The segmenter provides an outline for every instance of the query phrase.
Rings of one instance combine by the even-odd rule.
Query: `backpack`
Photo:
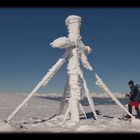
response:
[[[140,84],[136,84],[137,89],[138,88],[140,94]]]

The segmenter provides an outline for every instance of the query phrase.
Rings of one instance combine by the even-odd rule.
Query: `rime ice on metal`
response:
[[[87,59],[86,55],[90,53],[91,52],[91,48],[88,46],[84,45],[84,44],[81,39],[83,38],[80,35],[81,17],[74,15],[70,15],[65,21],[68,31],[68,37],[61,37],[55,40],[51,43],[51,46],[55,48],[65,48],[68,52],[68,56],[67,75],[67,81],[65,87],[64,93],[63,95],[63,99],[60,106],[60,112],[61,114],[64,107],[64,101],[67,96],[69,96],[68,103],[69,103],[68,108],[65,114],[64,120],[65,120],[68,114],[69,113],[70,113],[71,119],[72,121],[79,122],[79,113],[78,106],[80,105],[81,110],[84,112],[84,111],[80,103],[81,97],[81,90],[82,85],[80,85],[80,81],[82,80],[83,81],[83,85],[84,91],[87,97],[91,108],[94,114],[96,119],[98,118],[94,109],[94,105],[92,100],[89,94],[89,91],[87,87],[86,82],[83,76],[83,72],[81,70],[80,65],[80,61],[82,62],[83,66],[87,69],[92,70],[92,67],[87,60]]]
[[[81,93],[85,94],[87,98],[92,111],[96,120],[98,120],[97,115],[94,109],[94,104],[89,92],[86,82],[84,78],[83,73],[80,67],[80,60],[82,64],[86,69],[92,70],[92,66],[89,63],[86,55],[90,53],[91,52],[91,48],[90,47],[85,45],[82,41],[82,37],[80,35],[81,17],[74,15],[70,15],[65,21],[68,31],[68,37],[60,37],[56,39],[51,43],[50,44],[53,48],[57,48],[66,49],[65,53],[63,54],[61,58],[59,58],[55,65],[54,65],[49,69],[47,73],[31,92],[24,100],[12,113],[8,118],[7,121],[11,120],[13,117],[39,89],[41,86],[45,86],[51,79],[56,73],[64,63],[66,58],[68,59],[67,70],[67,80],[65,86],[63,95],[63,99],[60,105],[60,113],[61,115],[65,104],[66,97],[70,97],[68,99],[68,107],[64,115],[64,121],[65,121],[69,113],[70,115],[70,120],[74,122],[79,122],[79,107],[83,113],[86,118],[86,115],[82,106],[80,102],[81,98]],[[82,85],[79,84],[82,83]]]

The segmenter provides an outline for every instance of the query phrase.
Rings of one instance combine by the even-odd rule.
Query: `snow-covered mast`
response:
[[[66,93],[69,97],[69,105],[64,118],[68,115],[68,112],[70,112],[72,122],[73,121],[79,122],[79,112],[78,108],[81,98],[81,88],[80,81],[83,80],[83,84],[84,90],[89,102],[91,108],[93,112],[96,119],[98,118],[94,109],[94,105],[89,93],[86,82],[83,76],[83,72],[81,70],[80,65],[80,61],[82,62],[83,66],[87,69],[92,70],[92,66],[89,63],[86,56],[88,54],[91,52],[91,48],[88,46],[84,45],[84,44],[81,39],[82,39],[81,34],[80,36],[81,17],[80,17],[76,15],[71,15],[70,17],[69,15],[65,21],[68,31],[68,37],[61,37],[55,40],[51,43],[51,46],[57,48],[63,48],[68,49],[69,54],[68,57],[67,74],[68,74],[67,82],[64,92],[63,97],[66,97]],[[64,102],[63,100],[60,106],[60,113],[61,113],[64,106]]]
[[[91,48],[88,46],[84,45],[84,44],[81,39],[80,33],[81,17],[80,17],[76,15],[70,15],[65,21],[66,24],[68,29],[68,37],[60,37],[56,39],[51,43],[50,42],[51,47],[56,48],[66,49],[65,53],[63,54],[61,58],[59,58],[55,65],[52,66],[47,73],[31,92],[24,100],[12,113],[8,118],[7,121],[11,120],[13,117],[27,102],[37,91],[41,86],[45,86],[51,79],[56,73],[64,63],[66,58],[68,57],[68,59],[67,72],[68,76],[63,96],[63,100],[60,106],[60,112],[63,110],[64,104],[63,105],[66,95],[70,96],[69,97],[69,101],[68,99],[69,104],[65,114],[64,117],[64,122],[69,112],[71,117],[71,121],[78,122],[79,122],[79,112],[78,107],[79,105],[81,109],[85,116],[85,114],[84,109],[80,103],[81,95],[81,90],[80,79],[81,81],[82,79],[83,83],[84,92],[89,102],[89,104],[94,115],[96,119],[97,120],[98,120],[94,107],[93,100],[91,99],[87,85],[83,75],[83,73],[80,67],[80,62],[78,61],[81,61],[83,65],[86,69],[92,70],[92,66],[89,63],[86,56],[88,54],[91,52]]]

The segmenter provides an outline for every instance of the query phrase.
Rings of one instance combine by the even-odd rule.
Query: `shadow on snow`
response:
[[[92,97],[92,99],[95,105],[115,105],[116,104],[111,98],[107,97]],[[36,97],[45,99],[57,101],[61,102],[62,101],[62,97],[54,97],[46,95],[47,96],[36,96]],[[86,97],[85,97],[80,101],[83,106],[89,106],[89,103]],[[127,104],[128,103],[128,99],[122,98],[117,98],[122,104],[123,105]]]

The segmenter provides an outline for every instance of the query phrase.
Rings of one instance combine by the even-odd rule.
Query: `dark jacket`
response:
[[[134,85],[129,89],[131,89],[130,94],[130,100],[135,101],[139,101],[140,103],[140,94],[138,88]]]

